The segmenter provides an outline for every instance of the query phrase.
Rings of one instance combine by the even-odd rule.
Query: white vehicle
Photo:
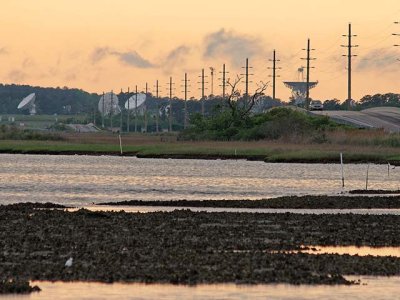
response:
[[[322,111],[323,109],[323,105],[321,101],[317,100],[312,100],[309,107],[311,111],[314,110],[318,110]]]

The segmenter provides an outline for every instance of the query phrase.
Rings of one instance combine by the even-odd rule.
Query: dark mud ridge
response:
[[[31,286],[28,281],[14,280],[13,279],[7,280],[1,280],[0,278],[0,295],[5,294],[29,294],[33,292],[39,292],[40,288],[37,286]]]
[[[255,209],[260,208],[283,209],[374,209],[395,209],[400,208],[400,196],[392,196],[388,197],[382,196],[378,197],[356,196],[303,196],[299,197],[295,196],[288,196],[273,199],[255,200],[187,200],[161,201],[146,201],[136,200],[117,202],[100,203],[97,205],[128,206],[151,206],[174,207],[203,207],[226,208],[248,208]]]
[[[355,190],[349,191],[349,194],[353,194],[368,195],[392,195],[396,194],[398,195],[400,194],[400,190],[367,190],[363,189],[365,190]]]
[[[289,253],[285,251],[300,249],[305,246],[326,245],[337,245],[400,246],[400,216],[386,215],[321,215],[222,213],[191,212],[187,210],[141,214],[118,212],[93,212],[82,209],[74,213],[61,210],[39,210],[21,204],[17,206],[0,206],[0,279],[16,278],[27,280],[169,283],[180,284],[223,283],[256,284],[265,283],[316,284],[351,284],[343,275],[400,275],[400,258],[390,257],[366,257],[343,255],[312,255],[301,253]],[[64,266],[69,258],[74,258],[71,267]]]

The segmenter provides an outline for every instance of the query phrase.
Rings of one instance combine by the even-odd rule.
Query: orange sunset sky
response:
[[[275,48],[281,61],[276,96],[286,101],[291,93],[283,84],[283,80],[297,80],[297,67],[306,64],[299,59],[306,56],[301,49],[306,47],[307,38],[311,39],[312,48],[316,49],[313,54],[317,59],[311,72],[311,80],[319,80],[319,86],[311,91],[311,98],[322,100],[336,98],[343,100],[347,97],[347,83],[345,49],[339,46],[348,42],[341,34],[346,34],[349,21],[353,24],[353,32],[359,36],[353,41],[361,46],[355,50],[353,81],[353,98],[358,99],[367,94],[391,92],[400,93],[400,49],[392,46],[400,43],[400,38],[391,34],[400,32],[400,26],[393,23],[400,20],[400,6],[398,0],[364,1],[318,0],[286,0],[276,1],[258,0],[240,1],[213,0],[193,1],[171,0],[167,1],[157,0],[137,1],[130,0],[1,0],[0,21],[0,82],[46,86],[75,87],[94,92],[132,88],[137,84],[143,90],[147,81],[152,88],[157,78],[162,85],[162,94],[166,94],[166,84],[170,75],[176,83],[175,96],[182,97],[180,85],[184,72],[188,72],[191,83],[191,96],[199,97],[198,75],[204,67],[208,74],[211,66],[220,71],[224,62],[232,77],[241,72],[248,56],[253,70],[251,89],[258,80],[269,81],[269,61]],[[214,94],[221,94],[217,75],[214,81]]]

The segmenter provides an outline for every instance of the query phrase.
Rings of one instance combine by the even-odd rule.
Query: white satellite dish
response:
[[[99,112],[103,115],[111,115],[109,114],[116,115],[120,113],[121,113],[121,109],[118,104],[119,102],[118,97],[113,93],[107,93],[102,96],[101,97],[98,104],[98,108]]]
[[[19,104],[17,108],[21,110],[29,110],[30,115],[36,115],[36,107],[35,102],[36,96],[34,92],[23,99]]]
[[[146,100],[146,94],[140,93],[136,94],[138,95],[134,95],[128,99],[125,103],[125,109],[130,110],[135,110],[135,108],[141,108],[144,104]]]

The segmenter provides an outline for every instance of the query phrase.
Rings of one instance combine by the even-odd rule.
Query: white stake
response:
[[[120,150],[121,156],[123,154],[122,143],[121,135],[119,133],[119,140],[120,146]]]
[[[344,172],[343,159],[343,155],[341,152],[340,154],[341,170],[342,183],[342,187],[343,189],[345,185],[344,184]]]

